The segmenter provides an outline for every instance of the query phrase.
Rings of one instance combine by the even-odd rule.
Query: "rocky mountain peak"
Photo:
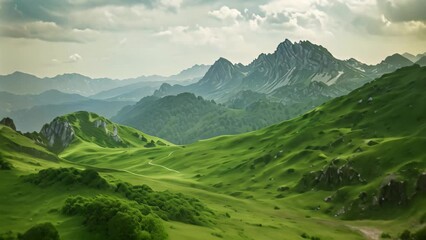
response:
[[[211,90],[212,89],[218,89],[222,87],[226,84],[231,80],[238,79],[242,75],[240,71],[238,71],[237,66],[233,65],[230,61],[226,59],[221,57],[211,66],[203,78],[199,82],[200,84],[209,85]]]
[[[39,133],[46,138],[48,147],[54,150],[59,151],[65,148],[71,143],[74,138],[75,134],[74,130],[69,122],[60,118],[56,118],[49,124],[45,124]]]
[[[12,119],[8,117],[3,118],[0,122],[0,124],[2,124],[16,131],[16,127]]]

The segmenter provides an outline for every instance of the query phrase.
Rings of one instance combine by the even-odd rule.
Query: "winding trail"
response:
[[[176,173],[180,173],[179,171],[166,167],[165,166],[153,163],[152,164],[152,160],[151,160],[147,163],[150,165],[160,167],[165,169],[169,171],[171,171]],[[171,152],[166,156],[158,160],[161,160],[169,157],[175,152],[173,151]]]

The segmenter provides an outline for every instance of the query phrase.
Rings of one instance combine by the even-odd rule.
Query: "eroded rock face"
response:
[[[122,142],[122,141],[118,134],[118,129],[115,125],[113,129],[112,137],[114,140],[114,141],[118,142]]]
[[[403,181],[399,181],[395,179],[391,178],[386,180],[385,181],[381,186],[379,192],[378,201],[379,205],[391,204],[392,205],[402,205],[407,203],[408,199],[406,191],[406,183]]]
[[[4,124],[3,125],[7,126],[16,131],[16,127],[12,119],[8,117],[4,118],[0,121],[0,124]]]
[[[316,188],[326,190],[333,190],[339,187],[349,185],[365,182],[361,177],[361,175],[352,167],[348,164],[345,164],[339,167],[334,164],[335,163],[331,163],[322,170],[315,172],[311,172],[303,176],[299,183],[298,188],[303,191],[309,189]]]
[[[69,122],[64,120],[58,119],[58,118],[53,120],[50,124],[45,124],[42,129],[40,133],[42,135],[47,139],[47,143],[48,147],[52,149],[61,150],[65,148],[71,143],[74,138],[75,134],[73,129]]]
[[[106,133],[108,132],[107,127],[107,123],[104,121],[100,120],[96,120],[95,123],[95,127],[99,128],[103,128]]]

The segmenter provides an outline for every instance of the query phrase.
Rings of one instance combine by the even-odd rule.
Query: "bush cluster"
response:
[[[198,225],[204,225],[207,223],[206,214],[212,212],[197,199],[188,197],[180,193],[173,193],[169,191],[157,192],[153,191],[149,186],[145,185],[133,186],[128,183],[118,183],[116,189],[116,191],[123,194],[127,198],[136,202],[150,206],[153,211],[164,220],[171,220]]]
[[[108,182],[99,175],[95,170],[91,169],[87,169],[82,171],[74,168],[60,168],[56,169],[50,168],[39,171],[40,172],[36,174],[32,174],[25,177],[25,181],[41,186],[49,186],[53,185],[57,183],[62,183],[66,185],[72,185],[79,184],[98,189],[105,189],[109,187]]]
[[[84,224],[89,230],[104,234],[109,240],[119,240],[123,239],[132,240],[161,240],[167,238],[167,234],[160,220],[149,213],[145,215],[143,214],[138,205],[131,205],[118,199],[105,196],[100,196],[92,198],[86,198],[79,196],[67,198],[62,210],[62,212],[67,215],[80,215],[84,217]]]
[[[15,233],[11,231],[9,231],[5,233],[0,234],[0,240],[59,240],[60,238],[59,234],[55,227],[54,227],[52,223],[48,222],[45,223],[37,224],[25,232],[24,234],[20,233]]]

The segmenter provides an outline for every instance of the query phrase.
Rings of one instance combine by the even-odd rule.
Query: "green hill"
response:
[[[107,119],[94,113],[86,112],[82,111],[55,118],[50,124],[45,124],[40,133],[47,139],[48,145],[50,148],[56,151],[60,151],[64,149],[77,148],[87,146],[94,146],[102,148],[108,148],[151,147],[171,145],[170,143],[159,138],[148,135],[130,127],[125,126],[114,123]]]

